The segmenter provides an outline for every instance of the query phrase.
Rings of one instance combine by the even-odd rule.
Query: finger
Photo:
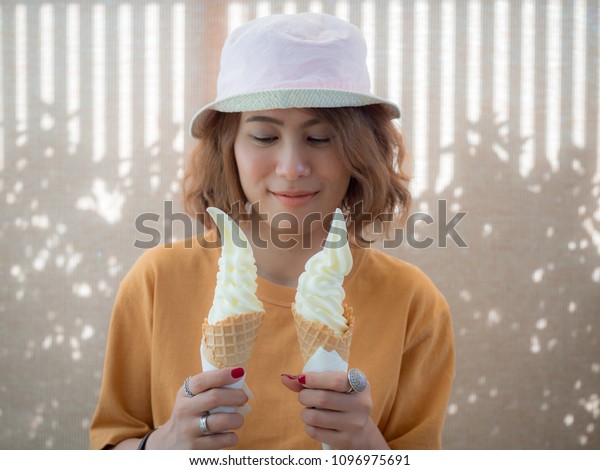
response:
[[[199,437],[195,441],[195,448],[199,450],[211,450],[222,449],[235,446],[238,442],[238,437],[235,433],[231,432],[227,432],[225,433],[221,433],[208,435]]]
[[[233,410],[247,403],[248,398],[244,391],[240,389],[214,388],[199,394],[191,398],[178,396],[176,400],[171,417],[175,427],[182,429],[181,434],[185,436],[197,436],[201,434],[199,424],[199,419],[209,411],[222,406]]]
[[[196,395],[210,389],[222,387],[233,384],[238,381],[243,377],[245,372],[243,368],[225,368],[216,370],[203,372],[199,374],[190,377],[188,383],[189,391],[194,395]],[[177,393],[181,396],[186,396],[183,385]]]
[[[335,392],[329,390],[305,389],[298,394],[298,400],[305,407],[310,408],[325,409],[335,411],[349,411],[353,410],[358,406],[356,397],[346,394]]]
[[[290,390],[294,392],[299,392],[303,390],[304,386],[298,382],[298,380],[297,376],[294,376],[286,374],[281,374],[281,380],[282,384],[288,388]]]
[[[316,427],[306,424],[304,426],[304,430],[307,435],[313,439],[324,444],[328,445],[332,448],[337,448],[341,446],[336,445],[340,439],[341,432],[335,430]]]
[[[196,395],[192,400],[186,399],[186,402],[192,403],[196,410],[196,414],[199,416],[207,411],[214,409],[221,406],[226,407],[240,407],[247,403],[248,397],[244,391],[240,389],[218,388],[214,388]]]
[[[369,420],[369,416],[363,413],[345,412],[308,408],[304,408],[300,413],[300,417],[305,424],[315,427],[325,429],[336,430],[345,433],[349,433],[354,435],[360,433],[365,427]]]
[[[298,381],[306,388],[315,389],[322,389],[345,393],[350,390],[350,386],[346,372],[338,371],[332,371],[330,372],[313,372],[304,374],[298,377]]]
[[[307,435],[313,439],[324,444],[326,444],[332,449],[359,449],[363,448],[359,440],[355,439],[358,434],[357,432],[351,433],[309,425],[310,424],[304,424],[304,430]]]
[[[347,394],[328,390],[310,389],[305,389],[298,394],[298,399],[301,404],[308,408],[329,409],[327,410],[350,412],[361,413],[369,415],[372,408],[372,400],[369,385],[363,392]]]
[[[301,420],[306,424],[318,428],[334,430],[340,430],[344,428],[344,420],[346,414],[338,411],[333,411],[321,409],[309,408],[305,408],[301,410],[300,415]]]
[[[238,413],[210,413],[206,418],[206,426],[212,434],[222,433],[238,429],[243,425],[244,420],[242,415]],[[200,425],[200,417],[198,420],[198,429],[202,435],[202,432]]]

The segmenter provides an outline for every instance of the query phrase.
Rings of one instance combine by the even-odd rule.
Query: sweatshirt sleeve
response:
[[[426,332],[405,350],[402,361],[402,370],[399,380],[399,394],[397,405],[397,417],[402,421],[400,428],[405,430],[401,436],[387,443],[394,449],[440,449],[442,444],[442,432],[454,374],[454,347],[448,310],[439,314],[439,324]]]
[[[393,449],[439,449],[442,445],[442,435],[455,369],[455,356],[454,339],[449,306],[439,292],[428,279],[425,290],[417,293],[412,300],[398,381],[397,396],[384,433],[389,446]]]
[[[94,449],[99,449],[116,444],[128,438],[141,437],[153,427],[150,390],[151,353],[154,286],[154,270],[148,256],[143,255],[121,282],[110,321],[102,380],[98,403],[90,427],[90,446]]]

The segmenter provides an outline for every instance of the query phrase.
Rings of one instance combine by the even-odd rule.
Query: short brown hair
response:
[[[333,142],[340,157],[351,173],[351,180],[341,208],[349,214],[348,227],[355,239],[363,240],[363,229],[373,222],[385,219],[384,214],[399,213],[401,222],[406,218],[410,205],[411,197],[408,187],[409,178],[402,168],[406,155],[402,136],[392,120],[389,112],[384,106],[377,104],[359,107],[329,108],[311,108],[312,113],[332,127],[334,137]],[[213,110],[205,119],[199,129],[199,141],[188,157],[183,182],[184,207],[189,214],[199,218],[208,227],[212,226],[212,219],[206,216],[206,207],[215,206],[231,215],[235,204],[243,205],[247,202],[241,186],[234,153],[234,144],[239,125],[240,113],[221,113]]]

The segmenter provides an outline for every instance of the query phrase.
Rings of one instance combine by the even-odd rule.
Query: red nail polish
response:
[[[245,372],[243,368],[236,368],[231,371],[231,376],[234,378],[239,378],[243,376]]]
[[[298,377],[298,382],[302,384],[303,385],[307,384],[306,383],[306,377],[305,375],[301,375],[299,376]]]
[[[291,380],[297,380],[297,376],[286,374],[281,374],[281,376],[285,377]]]

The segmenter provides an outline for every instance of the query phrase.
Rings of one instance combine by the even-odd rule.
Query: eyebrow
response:
[[[245,123],[258,122],[264,122],[273,124],[284,127],[285,123],[281,120],[270,116],[260,115],[252,115],[246,119]],[[301,128],[305,128],[321,123],[321,120],[317,118],[313,118],[306,121],[302,123]]]

